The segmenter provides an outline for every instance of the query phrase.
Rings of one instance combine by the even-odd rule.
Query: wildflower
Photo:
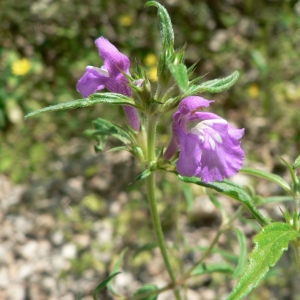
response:
[[[130,26],[133,22],[133,18],[129,15],[122,15],[121,17],[120,15],[119,22],[122,26]]]
[[[248,87],[248,91],[249,95],[253,98],[256,98],[258,96],[259,92],[259,87],[255,84],[251,84],[249,88]]]
[[[81,93],[84,98],[96,92],[105,88],[112,92],[122,94],[132,98],[132,91],[128,84],[128,79],[124,76],[122,72],[129,74],[130,61],[127,56],[119,52],[117,48],[106,39],[104,37],[100,37],[95,42],[99,51],[100,57],[104,60],[104,65],[100,68],[87,65],[85,74],[80,78],[77,84],[77,90]],[[129,123],[134,130],[138,131],[140,126],[140,121],[136,109],[130,106],[123,106],[128,119]]]
[[[23,59],[18,60],[14,62],[13,63],[11,69],[12,69],[12,73],[16,76],[21,76],[25,75],[30,71],[31,67],[31,63],[27,58],[23,58]]]
[[[144,61],[146,66],[148,67],[147,75],[150,80],[157,81],[157,57],[153,54],[151,53],[146,56]]]
[[[237,129],[228,124],[226,120],[213,113],[207,112],[198,112],[197,110],[202,107],[208,107],[212,101],[196,96],[191,96],[182,100],[173,116],[173,137],[164,155],[165,159],[170,159],[176,152],[180,148],[179,158],[177,162],[177,171],[184,176],[193,176],[200,177],[206,183],[218,180],[219,181],[234,175],[241,169],[244,158],[244,153],[240,146],[240,139],[244,133],[244,129]],[[200,121],[196,126],[189,129],[189,124],[195,121]]]
[[[147,55],[144,60],[146,66],[150,66],[148,67],[155,66],[157,63],[157,58],[155,54],[151,53]]]

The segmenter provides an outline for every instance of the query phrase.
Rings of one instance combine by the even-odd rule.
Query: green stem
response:
[[[298,240],[294,240],[292,243],[293,249],[294,249],[296,264],[298,272],[300,273],[300,242]]]
[[[155,172],[152,172],[146,179],[147,191],[149,204],[151,213],[152,221],[156,236],[158,244],[162,254],[165,265],[171,279],[172,285],[174,288],[174,294],[177,300],[181,300],[180,294],[178,289],[175,275],[168,256],[167,249],[164,237],[160,220],[157,208],[157,203],[155,190]],[[155,136],[156,128],[158,120],[158,116],[154,115],[148,117],[147,128],[147,135],[148,157],[148,167],[150,168],[152,162],[154,162],[156,158],[155,153]]]

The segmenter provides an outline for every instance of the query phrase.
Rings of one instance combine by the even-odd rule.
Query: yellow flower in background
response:
[[[157,58],[155,54],[150,53],[150,54],[147,55],[144,60],[145,65],[148,67],[147,74],[149,79],[155,81],[157,81]]]
[[[259,93],[259,86],[258,88],[257,84],[251,84],[248,90],[249,95],[253,98],[257,97]]]
[[[157,79],[157,68],[156,66],[152,66],[154,67],[150,67],[147,71],[147,74],[149,79],[155,81],[157,81],[158,77]]]
[[[27,58],[23,58],[23,59],[18,60],[14,62],[13,63],[11,67],[12,73],[16,76],[21,76],[25,75],[29,72],[31,67],[31,63]]]
[[[152,66],[157,64],[157,58],[155,54],[150,53],[150,54],[147,55],[144,60],[146,66]]]
[[[130,26],[133,22],[133,18],[129,15],[122,15],[121,17],[120,15],[119,22],[122,26]]]

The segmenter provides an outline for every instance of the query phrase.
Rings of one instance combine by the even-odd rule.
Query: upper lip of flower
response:
[[[107,77],[111,76],[109,74],[109,73],[103,65],[101,68],[100,68],[92,66],[87,66],[86,69],[93,70],[102,76]]]

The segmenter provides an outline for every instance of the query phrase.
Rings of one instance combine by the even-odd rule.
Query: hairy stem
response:
[[[168,256],[167,249],[164,237],[160,220],[157,208],[156,192],[155,185],[155,174],[153,171],[146,179],[147,190],[149,205],[151,213],[152,221],[156,236],[158,244],[162,254],[165,265],[170,277],[174,290],[174,294],[177,300],[181,299],[179,291],[177,285],[176,278],[173,269]],[[155,153],[155,135],[158,118],[155,114],[154,116],[148,116],[147,133],[148,160],[148,167],[151,168],[151,163],[155,161],[156,158]]]

